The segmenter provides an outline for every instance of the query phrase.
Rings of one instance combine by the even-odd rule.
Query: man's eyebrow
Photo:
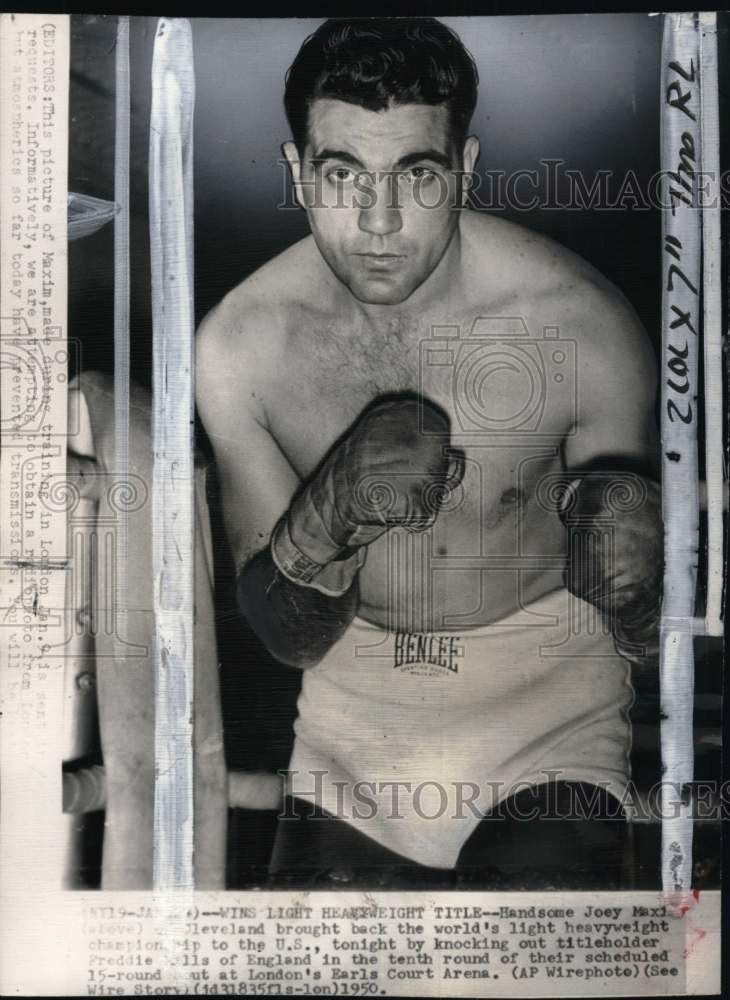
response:
[[[405,155],[398,160],[396,166],[398,168],[403,168],[408,167],[423,161],[431,161],[447,169],[451,168],[452,164],[449,156],[445,153],[436,149],[428,149],[420,151],[416,151]]]
[[[352,154],[345,150],[341,150],[325,147],[310,157],[311,162],[315,165],[328,160],[337,160],[364,169],[364,165]]]

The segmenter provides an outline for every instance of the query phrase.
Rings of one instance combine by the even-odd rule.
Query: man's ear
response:
[[[464,176],[464,182],[462,186],[462,206],[467,204],[469,192],[474,185],[469,176],[474,172],[480,153],[480,145],[479,140],[476,136],[472,135],[465,140],[462,157]]]
[[[287,161],[291,172],[294,189],[295,197],[300,207],[306,209],[306,204],[304,200],[301,181],[301,164],[298,150],[294,142],[288,141],[282,144],[282,151]]]

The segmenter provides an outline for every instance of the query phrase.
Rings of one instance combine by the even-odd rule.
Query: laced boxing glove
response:
[[[590,472],[573,481],[567,489],[560,514],[572,534],[565,584],[572,594],[597,606],[611,627],[618,652],[631,662],[645,664],[657,659],[663,576],[663,528],[661,512],[661,488],[656,482],[633,473]]]
[[[449,456],[450,424],[447,416],[421,399],[405,398],[378,402],[367,409],[349,435],[328,454],[321,465],[298,493],[272,533],[271,554],[278,569],[292,581],[333,596],[345,594],[365,560],[366,546],[397,524],[418,532],[431,526],[450,489],[457,487],[463,474],[463,459],[460,453]]]

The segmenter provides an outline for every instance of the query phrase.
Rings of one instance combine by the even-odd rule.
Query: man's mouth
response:
[[[391,274],[399,269],[406,258],[402,255],[392,254],[363,253],[355,255],[360,257],[364,274],[368,274],[372,277]]]
[[[401,257],[404,255],[388,253],[384,253],[362,252],[355,255],[371,258],[380,259],[396,259]]]

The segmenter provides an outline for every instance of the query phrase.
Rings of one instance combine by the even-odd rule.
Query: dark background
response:
[[[589,185],[597,171],[610,171],[609,191],[615,197],[630,170],[645,193],[659,164],[659,81],[662,17],[639,14],[442,18],[457,31],[477,62],[481,92],[472,128],[483,144],[478,171],[539,170],[541,203],[547,200],[540,160],[563,160],[562,169],[581,170]],[[308,233],[305,214],[294,208],[279,146],[289,137],[282,102],[285,73],[304,38],[320,23],[318,19],[196,19],[193,24],[196,81],[195,148],[195,288],[197,321],[226,293],[271,257]],[[210,478],[217,567],[217,608],[228,762],[231,768],[272,770],[288,764],[299,673],[275,664],[250,633],[234,607],[232,569],[221,527],[213,472]],[[538,208],[529,211],[505,210],[508,217],[557,239],[590,261],[625,293],[641,317],[656,348],[660,340],[660,212],[634,207],[627,201],[625,210]],[[69,190],[113,200],[114,112],[114,55],[116,17],[76,16],[72,22]],[[136,17],[131,21],[132,99],[131,202],[132,377],[145,385],[151,381],[151,333],[147,199],[147,168],[151,62],[156,18]],[[111,225],[69,246],[69,336],[80,341],[81,367],[112,372],[113,231]],[[252,884],[265,871],[274,815],[234,811],[231,818],[231,884]],[[634,763],[636,776],[649,781],[659,779],[656,683],[639,678],[634,723],[639,746]],[[720,656],[699,656],[698,692],[719,692]],[[698,755],[698,777],[715,776],[716,755]],[[698,726],[718,723],[698,710]],[[200,428],[200,451],[210,451]],[[564,185],[557,192],[560,202],[568,196]]]

